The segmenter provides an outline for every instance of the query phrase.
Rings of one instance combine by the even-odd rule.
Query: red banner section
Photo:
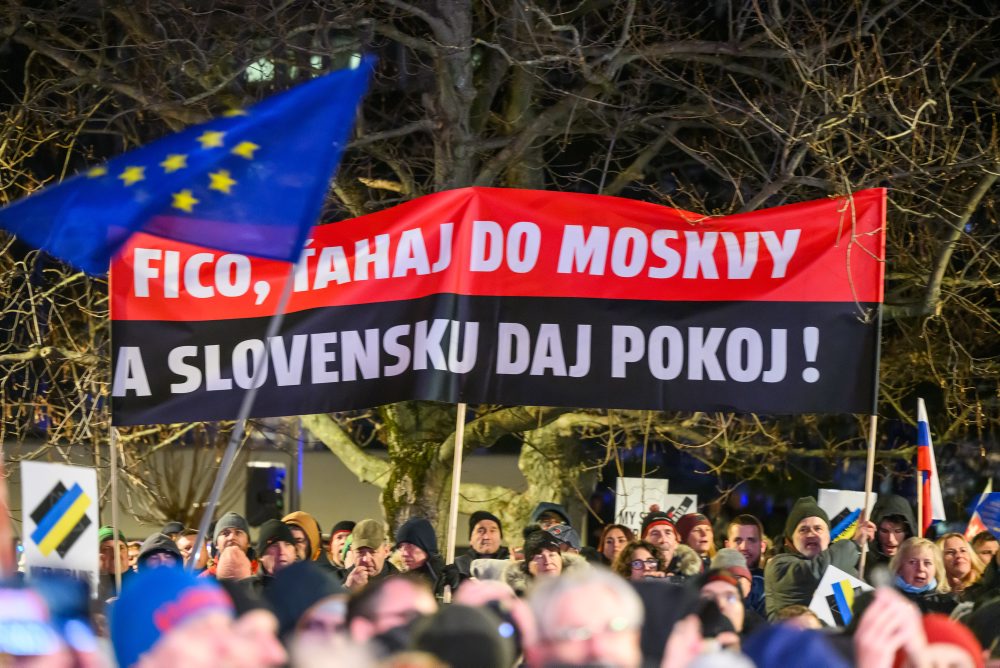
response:
[[[360,408],[405,399],[596,407],[773,412],[869,412],[873,403],[877,348],[877,309],[882,300],[885,190],[716,219],[636,201],[582,194],[472,188],[434,194],[369,216],[317,227],[292,276],[294,290],[281,335],[263,341],[267,318],[273,313],[291,266],[139,235],[112,266],[115,424],[230,419],[251,382],[254,363],[268,357],[255,413],[262,417]]]

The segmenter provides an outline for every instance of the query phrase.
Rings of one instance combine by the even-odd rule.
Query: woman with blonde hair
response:
[[[961,533],[948,533],[937,539],[937,546],[941,549],[944,566],[948,582],[955,595],[960,600],[964,591],[979,580],[985,570],[985,566],[974,550]]]
[[[893,585],[905,596],[917,604],[922,613],[935,612],[950,614],[957,604],[956,600],[950,595],[951,589],[947,577],[940,548],[931,541],[923,538],[911,537],[901,544],[889,562],[889,568],[894,577]]]

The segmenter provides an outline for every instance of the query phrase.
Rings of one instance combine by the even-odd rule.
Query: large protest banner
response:
[[[638,201],[596,195],[467,187],[431,195],[373,214],[316,228],[298,265],[282,334],[266,342],[262,338],[287,274],[287,265],[138,234],[112,264],[113,408],[116,425],[231,419],[252,379],[254,363],[268,348],[269,361],[254,413],[261,417],[355,409],[402,400],[773,413],[871,412],[877,356],[877,309],[883,298],[885,191],[881,189],[732,216],[712,218]]]

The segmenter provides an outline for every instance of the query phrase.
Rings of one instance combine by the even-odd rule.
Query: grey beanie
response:
[[[217,543],[220,532],[227,528],[233,528],[241,530],[246,533],[249,540],[250,529],[246,519],[240,515],[234,512],[229,512],[217,521],[213,536],[213,543]]]

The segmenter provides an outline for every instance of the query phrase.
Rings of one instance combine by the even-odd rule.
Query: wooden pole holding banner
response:
[[[866,469],[864,503],[861,516],[862,520],[867,520],[871,501],[875,460],[876,439],[877,427],[877,415],[871,414],[869,424],[869,430],[867,442],[867,465]],[[859,576],[863,577],[867,555],[868,547],[868,541],[865,541],[861,547],[861,552],[858,569],[859,569]]]
[[[110,438],[109,442],[110,450],[110,466],[111,520],[114,554],[114,567],[115,591],[120,595],[121,587],[122,573],[120,559],[119,520],[118,477],[118,430],[112,426],[110,430]]]
[[[459,493],[461,481],[461,473],[464,444],[464,435],[467,404],[463,402],[457,405],[455,440],[453,462],[451,491],[449,507],[449,514],[448,531],[446,547],[446,564],[454,563],[456,545],[459,502]],[[450,601],[450,591],[445,597]]]
[[[883,320],[883,309],[881,304],[877,305],[876,322],[875,359],[873,397],[873,403],[870,415],[867,447],[864,505],[861,515],[861,521],[867,521],[873,485],[877,428],[878,401],[880,381],[879,369],[881,345],[881,335]],[[861,547],[861,552],[858,566],[859,576],[863,578],[866,563],[868,547],[868,540]]]
[[[253,406],[259,386],[263,384],[263,375],[266,371],[269,360],[269,341],[278,334],[293,287],[296,264],[292,262],[289,274],[284,284],[275,313],[270,319],[264,341],[264,351],[255,367],[251,387],[243,396],[236,421],[214,482],[208,503],[204,508],[192,554],[191,562],[185,566],[192,569],[197,561],[197,557],[206,543],[206,537],[220,499],[224,485],[235,458],[245,430],[246,423]]]

